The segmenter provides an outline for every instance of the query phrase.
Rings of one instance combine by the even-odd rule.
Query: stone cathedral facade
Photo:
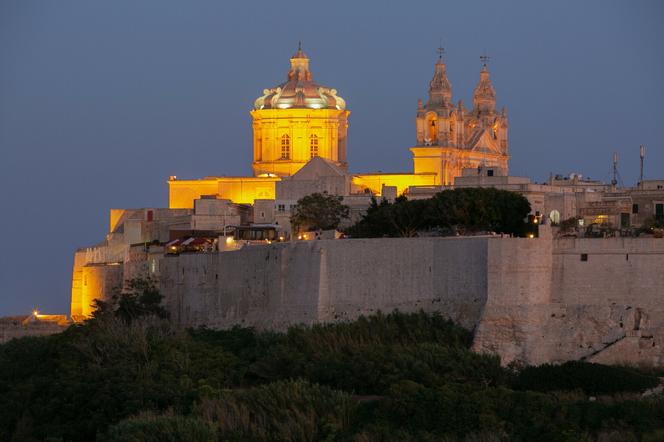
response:
[[[416,120],[416,146],[412,148],[415,173],[436,173],[438,185],[452,185],[455,177],[461,176],[462,168],[499,167],[507,174],[508,168],[508,122],[505,107],[500,112],[496,112],[496,95],[486,63],[482,66],[479,82],[473,92],[473,108],[469,111],[460,100],[456,106],[452,100],[452,87],[447,77],[445,65],[441,56],[435,65],[434,75],[429,85],[429,98],[425,105],[419,99]]]
[[[356,194],[381,196],[386,186],[400,194],[407,194],[412,188],[453,185],[455,177],[461,176],[463,169],[499,168],[504,175],[508,170],[508,123],[505,109],[496,112],[496,95],[486,64],[481,69],[479,81],[473,93],[473,108],[468,110],[460,101],[455,105],[452,99],[452,89],[442,56],[436,62],[433,77],[429,84],[429,97],[425,105],[419,99],[416,117],[416,145],[410,149],[413,156],[413,173],[349,173],[347,159],[348,140],[347,133],[349,112],[345,100],[339,96],[336,89],[314,82],[309,59],[300,47],[290,59],[290,66],[285,82],[266,90],[256,99],[250,112],[253,122],[253,176],[215,176],[192,180],[182,180],[171,177],[169,184],[169,208],[192,208],[195,200],[203,196],[229,200],[235,203],[252,204],[257,200],[277,200],[277,183],[294,175],[315,158],[323,159],[338,173],[346,175],[351,184],[344,192],[344,196]]]

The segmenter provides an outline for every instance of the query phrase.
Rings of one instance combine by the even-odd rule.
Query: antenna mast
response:
[[[612,185],[615,186],[618,184],[618,170],[617,166],[618,162],[618,153],[614,151],[613,156],[613,178],[611,182]]]
[[[638,188],[642,188],[643,184],[644,166],[645,150],[645,146],[641,145],[640,146],[640,175]]]

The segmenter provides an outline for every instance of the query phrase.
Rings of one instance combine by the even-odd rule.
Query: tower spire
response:
[[[484,53],[480,58],[482,65],[480,73],[480,79],[473,93],[473,103],[474,111],[479,111],[483,113],[491,113],[495,112],[496,100],[496,93],[491,81],[487,64],[490,59],[491,58]]]
[[[446,74],[446,67],[442,57],[445,51],[441,44],[437,49],[439,57],[435,64],[434,75],[429,85],[429,99],[426,106],[428,108],[451,106],[452,88]]]

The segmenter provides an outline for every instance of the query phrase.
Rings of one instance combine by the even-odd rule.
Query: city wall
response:
[[[336,240],[309,241],[249,247],[239,251],[211,254],[194,254],[166,257],[159,264],[161,287],[167,305],[176,321],[187,326],[228,327],[237,324],[276,329],[283,329],[292,324],[351,319],[380,311],[444,311],[453,319],[470,328],[478,321],[486,298],[487,238],[473,238],[462,240],[424,239]]]
[[[498,353],[504,363],[519,361],[530,363],[556,362],[575,359],[612,363],[623,362],[664,366],[664,356],[660,342],[664,339],[664,309],[659,305],[664,295],[664,241],[650,238],[576,239],[549,240],[490,237],[443,238],[324,240],[248,247],[239,251],[211,254],[186,254],[162,258],[159,264],[159,278],[165,302],[175,321],[182,325],[221,328],[242,325],[268,329],[283,329],[292,324],[349,320],[379,311],[437,311],[475,332],[474,350]]]
[[[570,360],[664,366],[664,351],[661,344],[664,338],[664,240],[651,238],[609,238],[605,239],[581,239],[539,240],[543,255],[536,257],[544,267],[550,259],[550,283],[548,291],[546,277],[538,284],[531,284],[532,296],[514,298],[525,287],[513,285],[510,291],[500,292],[490,289],[486,309],[476,329],[474,347],[477,351],[497,352],[505,363],[516,360],[534,364]],[[519,245],[512,253],[516,258],[523,253]],[[548,242],[552,245],[550,252],[546,251]],[[508,242],[499,247],[511,247]]]
[[[12,339],[31,336],[45,336],[60,332],[70,325],[65,315],[30,315],[28,316],[13,316],[0,318],[0,344],[3,344]]]

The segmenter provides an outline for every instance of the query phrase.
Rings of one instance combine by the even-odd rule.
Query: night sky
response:
[[[491,56],[490,68],[499,106],[507,106],[510,125],[510,173],[543,181],[552,173],[578,172],[595,179],[610,180],[612,151],[620,152],[619,172],[625,185],[633,185],[638,177],[638,145],[647,145],[646,178],[664,178],[664,1],[446,2],[322,2],[254,1],[248,2],[155,0],[73,1],[0,0],[0,229],[3,247],[0,256],[0,315],[27,314],[34,306],[48,313],[68,313],[73,250],[102,241],[108,228],[108,208],[167,207],[167,177],[194,178],[209,175],[247,175],[251,173],[251,106],[263,89],[283,82],[299,39],[310,59],[314,80],[338,90],[350,109],[348,153],[351,172],[410,171],[417,98],[425,98],[441,38],[454,101],[462,99],[469,108],[483,52]]]

